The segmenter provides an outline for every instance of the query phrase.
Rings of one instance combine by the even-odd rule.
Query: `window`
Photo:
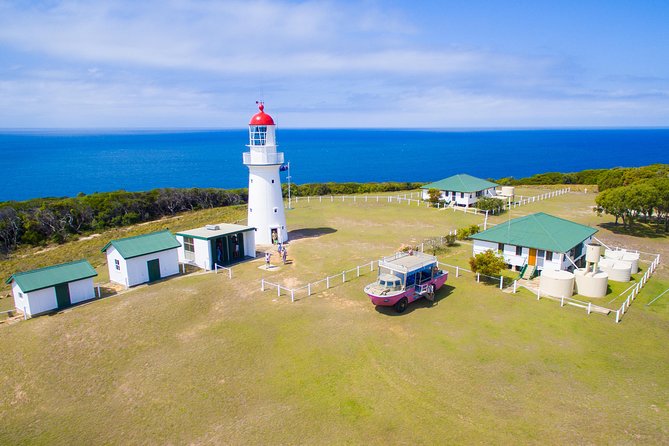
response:
[[[260,146],[265,145],[266,141],[267,126],[250,126],[250,141],[252,146]]]
[[[273,180],[272,178],[271,183],[274,184],[275,182],[274,178]]]
[[[516,254],[517,256],[521,256],[522,254],[522,246],[516,246]]]
[[[545,256],[545,251],[543,250],[538,250],[537,255],[538,258],[544,258]]]
[[[460,194],[460,198],[464,198],[464,192],[461,192]]]
[[[503,243],[498,243],[498,245],[497,250],[499,254],[503,253],[504,245]]]
[[[278,212],[278,208],[276,207],[274,207],[273,210],[274,213],[277,213]]]
[[[21,300],[23,298],[23,294],[22,292],[18,292],[18,296]]]
[[[187,252],[194,252],[194,239],[191,237],[184,237],[183,242],[184,240],[184,250]]]
[[[546,251],[546,261],[552,261],[553,259],[553,252],[551,251]]]
[[[115,269],[118,271],[120,271],[121,267],[120,269],[120,261],[117,259],[114,260],[115,265]]]

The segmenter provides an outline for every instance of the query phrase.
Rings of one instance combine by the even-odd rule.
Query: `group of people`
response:
[[[283,262],[284,266],[286,264],[287,260],[287,249],[280,241],[277,245],[278,254],[281,258]],[[265,258],[266,266],[269,267],[270,265],[270,260],[272,255],[268,250],[265,254]]]

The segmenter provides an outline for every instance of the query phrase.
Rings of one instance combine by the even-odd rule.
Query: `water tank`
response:
[[[616,250],[606,249],[604,254],[605,258],[615,260],[622,260],[623,256],[626,254],[626,250]]]
[[[595,243],[591,243],[586,246],[586,254],[585,258],[587,263],[597,263],[600,261],[601,251],[601,245]]]
[[[600,270],[588,272],[587,274],[584,268],[580,268],[574,271],[575,285],[577,294],[587,297],[596,298],[600,298],[606,296],[608,287],[608,274]]]
[[[639,272],[639,268],[638,265],[640,256],[639,253],[634,253],[628,252],[623,255],[622,260],[622,261],[627,262],[630,264],[631,270],[631,274],[635,274]]]
[[[620,260],[614,260],[605,258],[601,260],[599,265],[600,269],[608,274],[610,280],[620,282],[629,282],[631,278],[631,267],[630,263]]]
[[[501,195],[507,197],[511,197],[513,198],[515,191],[515,187],[511,186],[502,186],[501,191]]]
[[[540,292],[553,297],[572,297],[574,286],[574,274],[567,271],[557,270],[543,270],[540,277]]]

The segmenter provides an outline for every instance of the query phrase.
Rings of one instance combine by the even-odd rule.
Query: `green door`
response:
[[[149,282],[152,282],[160,279],[161,278],[160,273],[160,268],[159,259],[154,259],[156,260],[151,260],[147,262],[148,272],[149,278]]]
[[[63,283],[65,284],[60,284],[55,286],[55,290],[57,302],[57,306],[59,309],[67,307],[71,305],[70,295],[69,291],[69,287],[67,283]]]

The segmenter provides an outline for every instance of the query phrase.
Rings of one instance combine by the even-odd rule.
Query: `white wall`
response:
[[[54,287],[37,290],[28,293],[24,293],[27,299],[28,316],[36,315],[42,313],[51,311],[57,308],[57,301]]]
[[[127,271],[128,285],[132,286],[148,282],[149,278],[147,262],[158,258],[160,266],[160,274],[162,279],[179,273],[179,268],[177,248],[168,250],[132,258],[127,260]]]
[[[246,256],[255,257],[256,255],[256,241],[255,243],[256,235],[256,231],[245,231],[244,234],[244,251]]]
[[[448,202],[452,201],[461,206],[471,206],[478,201],[479,197],[476,197],[476,192],[464,192],[444,191],[442,190],[440,196],[441,200]],[[493,197],[497,195],[494,187],[483,190],[483,194],[482,197]],[[429,198],[428,189],[423,189],[422,194],[423,200],[428,200]]]
[[[132,286],[148,282],[149,279],[147,262],[150,260],[159,259],[161,279],[179,273],[179,256],[176,248],[133,258],[126,260],[122,258],[118,252],[111,245],[107,251],[107,258],[110,280],[116,283],[128,286]],[[114,259],[120,259],[120,271],[117,271],[114,266]]]
[[[255,239],[258,244],[272,244],[270,228],[278,227],[279,241],[284,242],[288,239],[279,172],[279,165],[249,165],[248,225],[257,229]]]
[[[106,251],[108,268],[110,281],[120,284],[124,285],[128,285],[127,280],[127,267],[126,262],[111,244]],[[115,265],[115,260],[119,259],[120,266],[120,270],[116,270]]]
[[[543,252],[543,257],[539,257],[539,250],[537,250],[537,270],[550,269],[552,270],[565,269],[572,264],[565,259],[562,253],[553,252],[553,260],[549,261],[545,260],[546,256],[546,251]],[[504,261],[511,266],[522,266],[528,261],[529,255],[529,248],[522,247],[521,255],[516,255],[516,245],[505,244],[503,250]],[[475,255],[490,250],[496,253],[498,252],[498,244],[493,242],[474,240],[473,255]]]
[[[70,300],[72,304],[88,300],[95,298],[94,282],[94,278],[90,278],[72,282],[68,284],[70,296]]]
[[[184,244],[184,236],[178,235],[176,237],[181,245],[177,250],[178,254],[178,261],[184,263],[191,263],[191,262],[200,268],[207,270],[211,269],[211,262],[210,241],[201,239],[193,238],[194,244],[194,260],[186,260]]]

